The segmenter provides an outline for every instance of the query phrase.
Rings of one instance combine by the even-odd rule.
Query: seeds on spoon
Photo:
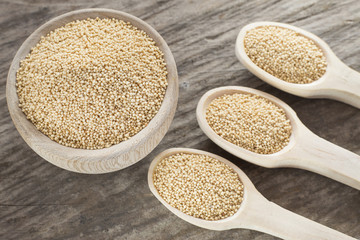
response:
[[[17,73],[16,85],[21,109],[36,128],[53,140],[63,145],[76,148],[91,149],[98,149],[111,146],[126,140],[133,136],[146,127],[159,110],[165,95],[167,84],[167,69],[162,53],[153,40],[143,31],[138,29],[129,23],[115,19],[103,19],[97,18],[71,22],[42,37],[39,43],[31,49],[30,54],[20,63],[20,67]]]
[[[290,121],[286,116],[285,111],[267,99],[257,95],[247,94],[240,94],[236,93],[231,95],[226,94],[215,99],[210,103],[206,111],[206,119],[209,125],[216,134],[228,141],[238,146],[259,154],[270,154],[275,153],[283,149],[289,142],[291,131],[291,126]]]
[[[320,48],[310,39],[290,29],[274,26],[262,26],[249,30],[244,39],[244,43],[245,51],[249,58],[259,67],[265,71],[278,78],[289,83],[304,84],[310,83],[317,80],[325,74],[327,65],[325,56]]]
[[[205,155],[182,153],[177,153],[161,160],[158,164],[154,172],[153,179],[154,185],[161,197],[170,205],[185,213],[194,217],[212,221],[226,218],[235,214],[238,210],[243,199],[244,190],[243,185],[239,178],[238,174],[230,167],[218,160]]]

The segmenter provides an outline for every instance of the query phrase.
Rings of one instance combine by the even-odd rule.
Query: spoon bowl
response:
[[[18,131],[27,144],[38,154],[43,158],[53,164],[64,169],[76,172],[92,174],[104,173],[116,171],[127,167],[139,161],[154,149],[165,135],[170,125],[175,113],[178,97],[178,80],[176,64],[169,48],[165,41],[156,30],[145,22],[134,16],[123,12],[107,9],[84,9],[63,14],[49,21],[40,27],[27,38],[16,54],[11,64],[7,79],[6,92],[8,108],[12,119]],[[137,28],[145,31],[156,43],[156,44],[164,54],[168,74],[167,78],[168,84],[163,102],[158,112],[145,128],[129,139],[120,143],[107,148],[95,150],[78,149],[65,146],[53,141],[38,130],[26,117],[19,107],[19,101],[16,89],[16,73],[19,67],[20,61],[28,55],[32,47],[39,43],[40,37],[47,34],[51,31],[62,26],[72,21],[96,17],[103,18],[116,18],[130,23]]]
[[[200,227],[212,230],[225,230],[239,228],[250,229],[270,234],[284,239],[301,240],[315,239],[324,240],[355,239],[353,238],[289,211],[269,201],[259,193],[251,181],[244,172],[231,162],[219,156],[203,151],[185,148],[172,148],[164,151],[154,158],[149,168],[148,175],[148,184],[151,191],[158,200],[175,215],[192,224]],[[153,178],[154,172],[159,162],[163,159],[169,156],[178,153],[185,153],[207,155],[224,163],[233,169],[238,175],[244,186],[244,192],[243,201],[239,209],[234,215],[224,219],[215,221],[210,221],[201,219],[188,215],[173,207],[169,204],[161,197],[153,183]]]
[[[280,167],[290,167],[308,170],[331,178],[360,190],[360,156],[327,141],[312,133],[300,120],[292,108],[279,99],[261,91],[245,87],[220,87],[209,91],[203,95],[198,104],[196,112],[198,124],[203,131],[211,140],[222,148],[236,156],[243,159],[260,166],[271,168]],[[213,100],[225,94],[235,94],[233,93],[251,94],[263,97],[269,100],[284,110],[287,117],[290,121],[292,129],[289,144],[278,152],[271,154],[259,154],[240,147],[222,138],[214,132],[207,122],[206,117],[206,109]]]
[[[254,22],[243,27],[237,37],[235,51],[238,58],[247,69],[259,78],[273,86],[291,94],[307,98],[328,98],[340,101],[351,105],[360,109],[360,73],[350,68],[339,59],[325,42],[314,34],[297,27],[288,24],[273,22]],[[313,41],[323,52],[327,62],[327,68],[325,74],[317,80],[308,84],[299,84],[286,82],[270,74],[253,63],[246,53],[245,51],[244,42],[245,37],[248,31],[261,26],[276,26],[292,30]]]

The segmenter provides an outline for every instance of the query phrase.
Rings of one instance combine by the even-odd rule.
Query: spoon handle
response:
[[[329,75],[327,79],[324,83],[322,87],[326,89],[328,97],[351,105],[355,107],[360,108],[360,73],[352,69],[339,60],[335,62],[337,62],[337,68],[329,71]]]
[[[294,213],[279,206],[269,201],[263,197],[260,197],[263,199],[258,199],[257,204],[250,204],[246,206],[252,209],[246,209],[247,215],[243,216],[241,222],[246,222],[246,228],[252,229],[257,231],[264,232],[283,239],[294,240],[307,240],[311,239],[322,240],[354,240],[356,239],[342,233]]]
[[[299,134],[301,134],[298,139],[297,143],[288,153],[284,154],[283,159],[282,166],[299,168],[311,171],[328,177],[348,185],[359,190],[360,190],[360,156],[328,141],[316,135],[306,128],[304,127]]]

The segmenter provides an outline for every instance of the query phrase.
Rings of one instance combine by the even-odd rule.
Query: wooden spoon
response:
[[[243,27],[238,35],[236,42],[236,47],[235,51],[238,58],[247,69],[262,80],[286,92],[299,96],[307,98],[328,98],[344,102],[360,109],[360,73],[352,69],[343,63],[333,52],[330,48],[323,40],[311,33],[296,27],[287,24],[272,22],[254,22]],[[327,67],[326,72],[320,79],[308,84],[297,84],[284,81],[268,73],[252,62],[245,52],[244,45],[244,39],[247,32],[252,29],[262,26],[267,26],[271,25],[290,29],[314,41],[322,50],[327,60]]]
[[[270,168],[281,167],[290,167],[304,169],[326,176],[360,190],[360,156],[323,139],[311,132],[299,119],[293,109],[281,100],[261,91],[244,87],[221,87],[209,91],[203,95],[198,104],[196,113],[198,122],[204,133],[215,143],[232,154],[250,162],[261,166]],[[260,154],[247,150],[229,142],[216,134],[208,124],[206,120],[206,110],[209,104],[216,98],[226,94],[233,94],[236,93],[241,93],[258,95],[268,99],[284,110],[291,123],[292,131],[289,144],[280,151],[272,154]]]
[[[159,201],[172,212],[183,220],[200,227],[212,230],[225,230],[239,228],[250,229],[270,234],[284,239],[299,240],[310,240],[308,239],[328,240],[355,239],[351,237],[320,224],[287,210],[269,201],[259,193],[245,173],[241,171],[238,167],[229,161],[219,156],[203,151],[193,149],[181,148],[173,148],[165,151],[158,155],[151,163],[148,173],[148,182],[150,190]],[[239,210],[233,216],[217,221],[209,221],[193,217],[184,213],[168,204],[159,194],[153,183],[153,175],[157,165],[161,160],[176,153],[181,153],[204,154],[216,159],[226,164],[234,170],[239,176],[244,186],[244,197]]]

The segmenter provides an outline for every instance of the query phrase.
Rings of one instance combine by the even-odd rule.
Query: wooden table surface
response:
[[[252,87],[274,95],[289,104],[308,128],[320,136],[360,155],[360,110],[345,104],[331,100],[310,100],[291,95],[274,88],[260,80],[245,69],[235,56],[234,49],[235,39],[241,27],[254,21],[266,20],[288,23],[305,29],[323,38],[343,62],[360,72],[360,1],[273,0],[269,1],[200,0],[172,1],[114,0],[90,1],[0,0],[0,134],[0,239],[245,239],[278,239],[269,235],[253,231],[237,229],[224,232],[210,231],[196,227],[178,218],[165,208],[150,192],[147,185],[147,171],[153,156],[170,147],[187,147],[210,151],[231,160],[245,172],[265,197],[283,207],[322,224],[354,237],[360,240],[360,191],[313,173],[296,169],[268,169],[248,163],[226,152],[209,140],[199,128],[195,115],[196,105],[202,94],[215,87],[234,85]],[[25,39],[39,26],[54,17],[72,10],[94,7],[110,8],[127,12],[147,21],[164,37],[173,52],[178,67],[180,90],[179,104],[175,118],[168,133],[155,150],[140,162],[121,171],[100,175],[86,175],[69,172],[53,166],[33,152],[22,139],[12,123],[6,104],[5,88],[8,69],[17,50]]]

